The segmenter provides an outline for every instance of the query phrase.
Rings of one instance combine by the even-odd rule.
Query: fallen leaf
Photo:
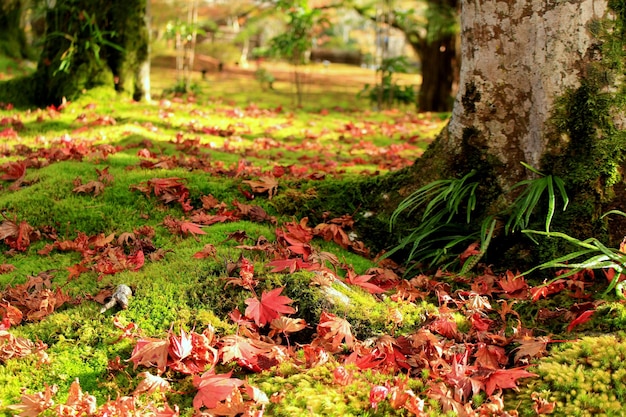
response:
[[[136,369],[138,365],[151,366],[156,366],[159,373],[163,373],[165,371],[168,357],[168,352],[170,343],[168,339],[143,338],[138,340],[129,360],[134,363],[134,369]]]
[[[330,343],[331,351],[336,352],[341,344],[343,340],[348,348],[354,346],[354,338],[351,331],[351,326],[348,321],[333,314],[328,312],[323,312],[320,317],[320,321],[317,327],[318,336],[324,344]]]
[[[1,166],[0,167],[0,171],[3,171],[4,173],[0,178],[0,180],[13,181],[20,181],[24,178],[26,171],[26,163],[22,161],[18,162],[9,162]]]
[[[276,195],[278,188],[278,182],[275,177],[269,176],[262,176],[257,180],[248,180],[243,182],[251,186],[253,192],[258,194],[266,192],[268,193],[268,199],[272,200],[272,197]]]
[[[580,324],[582,324],[590,320],[592,316],[595,311],[595,309],[589,309],[591,310],[586,310],[573,320],[570,323],[567,328],[567,331],[570,332],[574,329],[573,328]]]
[[[290,314],[295,313],[295,309],[287,305],[293,302],[289,297],[283,296],[280,295],[284,287],[280,287],[267,292],[263,292],[260,301],[254,297],[246,299],[245,302],[248,306],[245,311],[245,315],[250,318],[253,319],[258,326],[262,326],[268,323],[282,314]]]
[[[91,415],[95,414],[97,408],[96,399],[94,396],[83,392],[77,377],[71,385],[69,390],[68,397],[65,404],[60,404],[54,409],[58,416],[72,416]]]
[[[50,386],[46,385],[44,391],[33,394],[22,393],[21,398],[21,402],[18,404],[8,406],[9,409],[19,412],[19,417],[38,417],[40,414],[54,406],[54,401],[52,398],[56,393],[58,389],[56,385]]]
[[[208,371],[200,376],[196,375],[193,378],[193,385],[199,390],[193,400],[193,406],[196,410],[200,410],[203,406],[211,409],[217,407],[219,402],[225,400],[232,395],[235,390],[245,382],[236,378],[231,378],[232,371],[226,374],[216,374],[212,371]]]
[[[270,323],[270,328],[272,329],[267,336],[272,337],[278,333],[287,334],[297,332],[305,328],[307,324],[303,319],[296,319],[283,316],[273,319]]]
[[[347,274],[345,279],[346,283],[360,287],[372,294],[381,294],[387,291],[374,284],[369,282],[375,275],[357,275],[352,269],[348,269]]]
[[[525,371],[525,368],[514,368],[510,369],[499,369],[492,372],[485,378],[484,377],[485,391],[490,397],[496,389],[506,389],[508,388],[517,389],[517,379],[524,378],[535,377],[539,375]]]
[[[152,375],[150,372],[145,371],[138,374],[137,376],[144,378],[138,385],[134,391],[133,390],[133,395],[138,395],[143,393],[150,394],[157,391],[165,393],[171,391],[171,387],[169,382],[159,376]]]
[[[196,252],[193,256],[193,258],[199,259],[203,259],[209,257],[215,258],[217,254],[217,250],[214,245],[210,244],[206,244],[201,251]]]
[[[520,339],[514,340],[521,345],[511,351],[515,352],[514,361],[516,363],[520,361],[521,359],[526,357],[531,359],[541,357],[546,351],[547,345],[550,339],[546,337],[537,337],[535,338],[527,336]]]

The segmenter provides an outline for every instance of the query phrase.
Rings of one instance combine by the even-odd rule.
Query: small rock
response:
[[[126,285],[120,283],[112,295],[110,300],[101,308],[100,313],[103,313],[117,305],[122,309],[127,309],[129,302],[129,297],[132,296],[132,290]]]

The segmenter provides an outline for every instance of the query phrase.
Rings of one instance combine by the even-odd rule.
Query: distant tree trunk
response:
[[[150,21],[151,17],[150,8],[150,1],[146,1],[146,12],[144,18],[144,23],[147,30],[147,50],[137,68],[135,90],[133,94],[133,99],[136,101],[150,101],[151,97],[150,88],[151,90],[150,73],[151,68],[150,63],[151,26]]]
[[[425,15],[420,18],[427,21],[425,25],[417,19],[411,19],[392,11],[390,16],[390,23],[392,27],[404,33],[406,40],[420,60],[422,75],[422,82],[418,96],[417,106],[419,111],[433,111],[437,112],[448,111],[452,109],[453,97],[458,80],[459,66],[457,51],[458,34],[457,29],[459,0],[426,0],[428,7]],[[373,21],[377,21],[377,17],[370,14],[370,8],[353,6],[357,12]]]
[[[126,92],[136,97],[145,97],[145,92],[141,91],[142,86],[136,81],[139,70],[148,59],[148,32],[145,19],[146,9],[146,0],[57,0],[54,8],[49,10],[46,17],[47,31],[42,53],[35,76],[37,86],[35,94],[36,104],[43,105],[60,103],[65,96],[69,101],[89,89],[100,86],[108,86],[122,92]]]
[[[407,36],[409,43],[419,57],[422,68],[422,82],[419,92],[417,106],[419,111],[430,111],[439,112],[450,111],[452,107],[454,89],[458,83],[459,66],[457,45],[458,39],[458,34],[456,30],[458,19],[459,0],[428,0],[426,36]]]
[[[444,112],[452,110],[453,96],[453,88],[458,78],[457,49],[457,37],[454,35],[448,35],[431,42],[421,42],[421,46],[413,48],[419,53],[420,61],[422,64],[422,81],[419,92],[417,106],[419,111],[424,112],[428,111],[439,112]]]
[[[29,48],[23,26],[21,21],[23,8],[23,2],[20,0],[3,0],[0,4],[0,53],[11,58],[21,59],[29,57]]]

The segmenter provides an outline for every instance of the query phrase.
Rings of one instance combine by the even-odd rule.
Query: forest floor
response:
[[[531,281],[513,271],[494,272],[481,264],[470,277],[444,271],[403,277],[403,267],[390,260],[378,261],[354,231],[354,222],[364,213],[327,211],[317,197],[318,184],[344,184],[405,168],[420,156],[447,120],[446,114],[418,114],[407,108],[374,111],[370,101],[355,96],[374,72],[337,65],[307,67],[302,107],[296,107],[290,69],[276,64],[266,68],[277,76],[272,90],[256,81],[253,69],[225,68],[223,72],[194,73],[194,94],[160,93],[177,83],[170,61],[153,65],[153,102],[135,103],[98,90],[57,108],[23,110],[4,103],[0,112],[0,284],[3,288],[0,306],[0,415],[252,416],[559,415],[620,415],[626,395],[625,342],[626,311],[618,298],[598,294],[608,284],[605,275],[588,272],[560,278],[552,270]],[[291,213],[308,211],[308,215],[296,218]],[[416,76],[402,76],[410,84]]]

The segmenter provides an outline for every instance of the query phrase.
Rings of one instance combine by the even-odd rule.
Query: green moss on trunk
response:
[[[53,8],[48,10],[46,17],[47,30],[40,59],[36,73],[29,77],[13,81],[0,95],[0,101],[21,104],[25,103],[43,106],[61,103],[63,99],[73,100],[87,90],[103,86],[141,98],[142,93],[136,94],[135,76],[139,67],[148,57],[148,34],[145,24],[146,0],[109,1],[99,0],[59,0]],[[35,86],[26,90],[29,94],[19,97],[13,97],[12,91],[30,85]]]

